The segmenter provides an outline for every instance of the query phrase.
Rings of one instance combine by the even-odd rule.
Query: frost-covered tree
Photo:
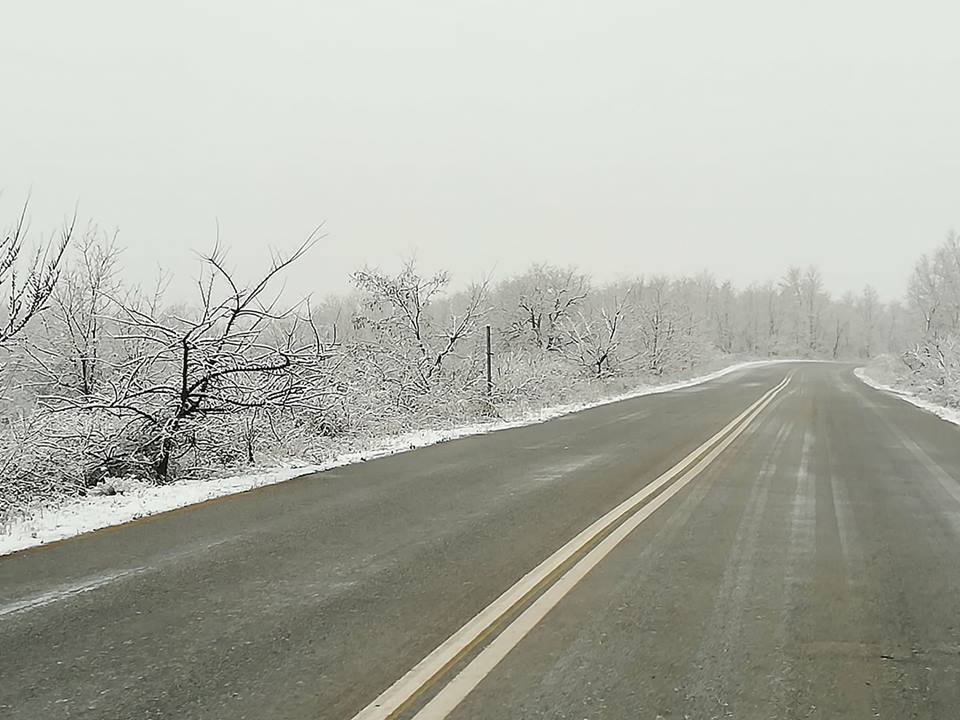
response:
[[[114,329],[116,309],[121,290],[119,271],[119,252],[115,236],[102,233],[92,225],[76,243],[50,299],[50,311],[42,317],[42,328],[23,346],[32,359],[34,376],[50,391],[72,393],[82,396],[89,396],[95,393],[106,379],[111,349],[110,331]]]
[[[129,454],[131,463],[147,466],[158,480],[167,480],[174,474],[173,461],[189,451],[223,447],[222,431],[238,415],[252,411],[306,407],[328,388],[312,386],[302,368],[318,361],[321,342],[312,328],[304,334],[296,316],[297,306],[285,306],[272,287],[279,274],[306,254],[315,241],[312,237],[288,256],[275,255],[265,273],[251,284],[240,284],[226,265],[226,252],[219,246],[203,258],[204,271],[197,284],[198,304],[175,309],[162,307],[153,297],[118,301],[116,341],[121,348],[112,360],[107,381],[87,394],[51,394],[44,399],[53,411],[112,418],[113,433],[98,450],[105,461],[116,461],[116,453]]]
[[[635,288],[628,284],[610,288],[578,311],[575,317],[568,317],[564,323],[565,340],[563,344],[563,354],[588,375],[600,379],[620,372],[624,364],[630,362],[640,354],[635,342],[630,343],[634,319],[634,300]]]
[[[360,342],[354,348],[365,356],[367,366],[374,370],[376,379],[382,384],[392,387],[397,402],[403,404],[429,391],[442,380],[451,363],[474,332],[483,313],[487,287],[487,281],[476,284],[470,289],[459,308],[451,308],[445,313],[434,313],[436,305],[441,304],[450,278],[445,271],[423,276],[413,260],[406,262],[398,274],[392,275],[373,269],[365,269],[354,273],[353,280],[361,295],[360,305],[352,321]]]
[[[857,354],[865,358],[872,358],[880,348],[879,335],[883,320],[883,307],[878,294],[872,286],[866,285],[855,304],[856,318],[859,331]]]
[[[801,289],[804,320],[803,331],[805,335],[804,347],[800,353],[814,358],[823,351],[823,322],[824,310],[828,302],[828,297],[824,291],[822,277],[818,268],[811,265],[802,276]]]
[[[7,344],[25,329],[28,323],[46,309],[48,301],[55,289],[60,275],[61,261],[73,235],[76,222],[76,215],[64,223],[57,236],[31,252],[24,247],[28,231],[27,213],[30,202],[25,202],[20,212],[10,228],[0,236],[0,313],[0,346]]]
[[[563,325],[589,295],[590,283],[586,275],[572,268],[561,268],[546,264],[536,264],[525,273],[502,284],[498,291],[506,305],[503,309],[507,323],[506,332],[509,338],[525,341],[543,351],[557,351],[562,348],[564,336]]]

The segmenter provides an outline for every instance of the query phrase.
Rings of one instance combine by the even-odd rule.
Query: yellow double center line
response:
[[[440,720],[446,717],[506,655],[584,576],[639,525],[698,475],[733,443],[790,382],[791,374],[733,419],[727,425],[655,480],[601,517],[565,544],[476,615],[355,716],[353,720],[393,720],[442,679],[449,670],[490,636],[524,605],[531,603],[463,668],[414,716],[416,720]]]

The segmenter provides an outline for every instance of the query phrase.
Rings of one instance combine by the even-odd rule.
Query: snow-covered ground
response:
[[[185,506],[314,473],[467,436],[543,422],[570,413],[622,400],[695,386],[747,368],[793,361],[792,360],[741,362],[711,373],[669,384],[639,387],[625,393],[590,402],[573,403],[545,408],[511,420],[470,424],[448,429],[426,430],[379,439],[368,450],[341,455],[323,464],[284,466],[228,478],[181,481],[161,486],[135,480],[121,480],[114,483],[117,494],[88,496],[55,507],[38,508],[0,529],[0,555],[43,544]]]
[[[869,386],[893,395],[920,408],[932,413],[945,420],[954,424],[960,425],[960,409],[943,406],[924,399],[915,393],[880,381],[870,376],[868,367],[862,367],[855,370],[856,377]]]

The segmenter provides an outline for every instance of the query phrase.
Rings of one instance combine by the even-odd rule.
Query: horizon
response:
[[[805,270],[813,266],[822,274],[824,290],[837,300],[848,294],[857,295],[870,285],[884,303],[906,301],[909,278],[917,261],[931,254],[954,230],[948,229],[928,247],[914,256],[892,291],[867,279],[851,285],[842,284],[843,273],[837,273],[831,265],[804,261],[799,258],[787,260],[768,274],[757,273],[739,278],[720,274],[708,267],[674,270],[652,268],[632,270],[593,267],[587,264],[532,257],[523,263],[495,261],[487,268],[460,268],[438,264],[416,247],[403,250],[392,249],[376,260],[359,261],[331,283],[320,289],[311,287],[310,278],[313,274],[311,260],[324,253],[324,244],[335,241],[320,224],[317,243],[307,251],[302,262],[289,267],[284,276],[287,288],[293,295],[320,298],[346,295],[356,290],[351,278],[354,272],[366,268],[394,271],[411,257],[425,273],[445,271],[451,276],[447,292],[458,292],[487,277],[496,283],[522,274],[535,265],[547,265],[578,270],[600,285],[635,279],[662,276],[675,280],[708,275],[719,285],[729,281],[738,291],[770,283],[777,285],[791,266]],[[287,252],[310,234],[289,241],[266,244],[259,247],[232,244],[215,219],[210,243],[189,249],[168,266],[152,261],[150,244],[145,249],[125,242],[122,229],[97,222],[95,218],[85,218],[78,204],[76,227],[81,232],[90,227],[103,234],[115,236],[125,277],[133,276],[134,286],[148,287],[162,275],[166,278],[167,300],[174,303],[190,301],[201,266],[202,255],[216,245],[218,225],[220,229],[220,242],[233,269],[243,281],[254,276],[272,251]],[[30,193],[27,216],[28,244],[33,247],[48,244],[72,215],[62,213],[58,220],[42,225],[33,211],[37,199]],[[8,212],[3,216],[5,228],[17,217],[18,212]],[[56,215],[50,203],[46,204],[49,218]],[[237,253],[242,257],[239,264],[233,262]],[[5,194],[0,189],[0,209]]]
[[[859,2],[839,7],[825,1],[785,10],[754,2],[679,7],[611,1],[598,6],[430,3],[412,9],[367,1],[346,6],[275,3],[267,11],[250,2],[178,3],[143,12],[117,0],[99,0],[79,6],[40,1],[7,9],[12,35],[0,50],[0,76],[16,109],[0,118],[0,155],[4,158],[0,220],[4,225],[32,190],[34,228],[47,233],[74,207],[106,228],[119,228],[128,276],[144,284],[158,265],[174,273],[181,296],[194,269],[192,251],[213,246],[217,222],[241,274],[256,273],[266,245],[292,247],[323,221],[328,236],[311,268],[293,271],[290,286],[322,293],[347,289],[349,272],[365,265],[391,266],[415,249],[427,266],[448,269],[458,283],[494,267],[507,276],[535,262],[577,266],[602,280],[622,273],[688,275],[706,270],[741,287],[777,277],[790,265],[817,265],[833,295],[860,291],[866,277],[885,300],[903,298],[911,265],[958,226],[960,146],[953,138],[960,105],[949,91],[960,54],[951,34],[960,9],[942,2],[904,9]]]

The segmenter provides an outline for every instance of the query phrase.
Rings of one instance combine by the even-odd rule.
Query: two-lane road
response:
[[[408,717],[435,718],[960,718],[960,429],[859,383],[848,365],[795,364],[745,370],[704,385],[605,406],[534,426],[473,437],[285,483],[0,559],[0,718],[238,718],[263,719]]]

